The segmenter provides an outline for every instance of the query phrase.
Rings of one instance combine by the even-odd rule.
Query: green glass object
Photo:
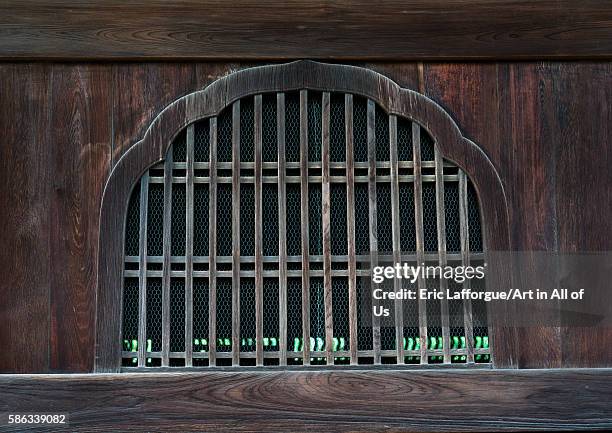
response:
[[[452,339],[452,349],[457,349],[459,346],[459,337],[457,336],[453,336]]]
[[[324,341],[321,337],[317,337],[317,346],[316,350],[319,351],[321,351],[322,350],[324,345]]]

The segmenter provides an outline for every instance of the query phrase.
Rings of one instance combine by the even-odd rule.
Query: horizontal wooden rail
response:
[[[0,7],[0,59],[59,60],[113,59],[118,60],[201,59],[289,59],[302,58],[356,60],[392,59],[397,60],[424,59],[477,59],[612,58],[612,3],[594,0],[523,1],[441,0],[388,1],[381,3],[360,0],[348,2],[308,1],[283,1],[259,2],[248,0],[227,1],[219,0],[168,2],[159,0],[126,2],[110,1],[43,0],[34,3],[6,0]]]
[[[612,369],[524,370],[400,370],[396,369],[325,371],[312,367],[299,370],[280,370],[228,372],[223,370],[205,373],[105,374],[77,375],[0,375],[0,413],[3,431],[40,430],[40,426],[22,424],[7,426],[8,413],[67,413],[68,424],[54,430],[108,431],[112,429],[166,430],[281,431],[315,430],[321,432],[349,429],[353,431],[375,431],[405,429],[413,431],[442,430],[491,430],[612,428]]]

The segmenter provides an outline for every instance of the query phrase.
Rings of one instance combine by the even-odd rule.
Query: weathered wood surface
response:
[[[69,421],[66,431],[154,430],[193,431],[311,431],[324,432],[341,431],[448,431],[612,428],[612,370],[519,370],[401,371],[390,369],[386,371],[368,371],[362,370],[335,372],[315,371],[221,372],[177,374],[83,375],[0,376],[0,410],[4,431],[41,431],[40,427],[24,425],[6,426],[7,413],[66,413]],[[60,431],[55,425],[49,431]]]
[[[527,1],[523,0],[417,0],[374,3],[364,0],[346,2],[306,1],[275,1],[263,3],[250,0],[226,1],[221,0],[166,2],[161,0],[122,2],[116,0],[108,1],[44,0],[33,3],[7,0],[0,7],[0,59],[72,59],[157,60],[198,59],[202,60],[265,59],[279,60],[301,58],[350,60],[367,59],[409,60],[414,59],[519,59],[566,58],[610,58],[612,54],[612,7],[609,2],[594,0]]]
[[[241,65],[197,63],[187,64],[14,64],[0,64],[0,124],[4,139],[0,140],[0,177],[3,187],[0,197],[0,275],[0,322],[6,324],[0,328],[0,372],[92,372],[100,210],[103,189],[113,163],[142,137],[149,123],[171,102]],[[612,65],[600,62],[567,62],[563,63],[469,64],[424,64],[425,93],[451,114],[465,136],[477,142],[491,160],[505,185],[509,205],[511,246],[520,250],[602,251],[612,249],[609,236],[612,204],[610,177]],[[611,335],[603,329],[563,329],[543,325],[525,330],[539,345],[520,344],[518,365],[522,367],[612,366]],[[368,67],[385,74],[403,86],[417,88],[417,69],[414,63],[368,63]],[[121,237],[123,222],[117,217],[111,222]]]

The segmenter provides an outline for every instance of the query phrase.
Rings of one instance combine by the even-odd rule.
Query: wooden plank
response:
[[[50,314],[51,278],[55,271],[51,265],[53,258],[49,252],[52,237],[50,209],[53,197],[77,198],[70,193],[75,170],[83,167],[82,153],[95,147],[82,145],[80,133],[75,138],[64,122],[58,131],[64,140],[50,140],[50,125],[54,114],[52,108],[54,74],[52,64],[0,64],[0,71],[0,129],[2,133],[0,144],[1,171],[0,218],[0,262],[3,272],[0,294],[2,305],[0,312],[0,340],[2,347],[0,354],[0,373],[49,372],[51,352],[49,329],[52,325]],[[89,258],[96,255],[97,238],[95,242],[86,226],[90,225],[97,236],[97,219],[80,215],[83,195],[64,213],[71,225],[68,229],[61,223],[61,235],[73,239],[65,233],[78,233],[78,248],[83,246],[82,239],[92,242],[93,249],[60,251],[74,263],[74,269],[80,272],[70,273],[69,286],[88,287],[95,293],[95,275],[91,283],[87,278],[96,271],[90,267]],[[66,84],[66,93],[75,96],[72,105],[65,100],[55,110],[65,109],[67,118],[82,119],[83,110],[72,108],[83,100],[81,92],[75,90],[76,83],[83,83],[75,79]],[[74,337],[69,341],[54,346],[70,357],[71,367],[86,364],[84,357],[92,356],[74,347]],[[59,165],[68,158],[67,151],[72,152],[72,165],[61,171],[51,170],[49,166],[56,152]],[[69,315],[74,312],[75,296],[66,291],[66,302],[56,303],[65,305],[64,310]],[[59,323],[54,326],[81,330],[80,321],[68,318],[66,323]],[[85,185],[94,185],[99,192],[89,194],[101,197],[101,185],[90,181],[91,171],[80,181]],[[91,347],[93,336],[86,338],[78,337],[78,341]],[[82,297],[84,306],[90,306],[94,299],[86,295]],[[59,183],[56,176],[71,172],[64,183]],[[65,143],[79,144],[78,150],[64,148]],[[69,369],[87,371],[86,367]],[[85,160],[93,160],[93,152]],[[103,165],[108,168],[108,157]],[[93,322],[87,331],[92,332]],[[63,362],[59,362],[62,368],[67,365]],[[95,157],[97,167],[101,164]],[[122,249],[115,254],[122,255]]]
[[[461,169],[459,172],[459,203],[460,231],[462,263],[463,266],[469,266],[470,260],[469,222],[468,217],[467,188],[467,176]],[[463,299],[464,326],[467,354],[467,363],[474,363],[474,346],[473,325],[471,299]],[[466,279],[463,283],[463,289],[470,289],[470,280]]]
[[[164,182],[163,215],[163,263],[162,272],[163,272],[162,283],[162,366],[169,366],[170,334],[170,309],[171,271],[171,235],[172,213],[172,148],[169,149],[164,165]]]
[[[375,110],[376,106],[374,100],[368,99],[367,104],[367,128],[368,168],[368,188],[369,210],[369,217],[370,269],[374,269],[378,264],[377,220],[376,174],[376,146],[375,123]],[[380,319],[372,314],[372,325],[374,364],[380,364],[381,360],[381,356]],[[373,298],[373,307],[376,302]]]
[[[301,242],[302,264],[302,314],[303,336],[303,365],[310,365],[310,281],[309,258],[309,222],[308,189],[308,116],[307,104],[308,95],[306,90],[300,90],[300,171],[301,193]]]
[[[262,194],[262,94],[254,96],[254,161],[255,165],[254,206],[255,213],[254,222],[255,226],[254,230],[255,246],[255,298],[256,332],[256,365],[261,366],[263,364],[263,278],[262,239],[263,235]]]
[[[325,351],[327,364],[332,365],[334,361],[332,349],[333,347],[333,316],[332,293],[331,260],[331,221],[330,173],[329,162],[330,158],[330,96],[329,92],[323,92],[322,97],[322,208],[322,231],[324,283],[325,337]]]
[[[209,336],[208,340],[209,344],[209,366],[216,366],[216,290],[217,259],[216,255],[217,233],[216,227],[217,209],[217,137],[217,117],[211,117],[209,129],[210,137],[210,164],[209,205],[209,306]]]
[[[8,214],[2,217],[19,236],[17,240],[4,239],[0,245],[12,245],[7,254],[31,256],[33,251],[24,248],[28,243],[47,238],[48,245],[37,250],[46,252],[46,259],[36,252],[36,264],[30,261],[15,274],[25,270],[29,275],[22,279],[9,280],[10,293],[0,296],[8,304],[22,295],[29,310],[28,317],[36,317],[36,322],[27,319],[27,330],[20,330],[21,326],[8,317],[1,323],[11,323],[11,332],[16,332],[21,349],[3,345],[6,356],[18,356],[19,369],[30,363],[19,351],[28,350],[27,358],[38,359],[31,351],[40,351],[44,345],[49,347],[48,362],[51,371],[72,372],[87,372],[93,369],[93,351],[83,349],[95,346],[96,295],[100,205],[110,166],[111,143],[112,79],[111,66],[100,64],[52,64],[49,68],[23,64],[13,68],[21,76],[11,83],[1,83],[3,105],[10,111],[4,114],[8,124],[2,128],[5,145],[23,154],[16,158],[3,155],[4,166],[2,170],[12,172],[12,178],[4,181],[4,190],[10,198],[6,210],[22,219],[13,224]],[[23,213],[23,193],[35,200],[32,208]],[[37,237],[33,236],[36,224],[49,224]],[[41,159],[33,166],[28,152],[36,152]],[[45,275],[44,266],[52,271],[43,284],[36,281]],[[22,174],[8,169],[13,166],[30,176],[27,181],[22,180]],[[6,310],[15,313],[24,308],[6,305]],[[39,196],[46,189],[45,182],[51,190],[47,192],[48,202]],[[41,299],[44,304],[44,315],[49,317],[49,323],[40,315]],[[42,299],[35,293],[47,289],[51,291]],[[14,143],[14,130],[24,128]],[[8,193],[16,181],[20,190]],[[12,265],[4,262],[3,269],[17,269]],[[50,339],[49,343],[37,341],[43,336]],[[19,287],[28,280],[32,286],[25,288]],[[38,212],[44,209],[48,216],[43,218]],[[35,339],[27,337],[32,333],[40,333]],[[37,186],[34,192],[31,186],[36,182]],[[29,235],[24,237],[24,229]]]
[[[287,362],[287,260],[286,227],[286,193],[285,172],[286,168],[285,145],[285,93],[277,93],[277,132],[278,154],[278,198],[279,220],[279,318],[279,365],[284,366]]]
[[[216,371],[179,374],[168,373],[162,374],[143,373],[104,375],[5,375],[0,378],[0,403],[6,413],[45,413],[49,407],[58,407],[68,415],[68,424],[54,426],[54,430],[79,431],[175,430],[179,418],[182,430],[199,431],[245,431],[279,432],[294,431],[336,432],[340,430],[360,432],[383,431],[431,431],[433,426],[438,430],[514,431],[519,430],[597,429],[608,430],[612,428],[612,406],[608,398],[612,391],[612,369],[497,370],[468,369],[406,370],[396,369],[381,371],[238,371]],[[40,431],[40,426],[21,424],[4,426],[6,431]],[[418,410],[405,410],[407,402],[418,402]],[[92,407],[98,415],[92,420]]]
[[[420,125],[413,121],[412,126],[412,132],[414,175],[414,207],[415,211],[416,243],[416,249],[417,263],[420,264],[424,262],[424,239],[423,216],[422,188],[421,177],[421,158],[420,135]],[[420,364],[428,364],[427,351],[427,344],[428,340],[427,329],[426,300],[418,298],[419,327],[420,347]],[[421,273],[417,281],[417,287],[419,291],[426,289],[425,281]]]
[[[278,0],[263,5],[241,0],[229,4],[220,0],[188,0],[174,6],[160,0],[146,2],[112,3],[46,0],[30,5],[14,0],[6,0],[0,9],[0,59],[5,60],[157,60],[196,59],[203,60],[323,58],[380,60],[384,58],[397,60],[424,59],[490,59],[523,60],[527,59],[610,58],[612,54],[610,28],[612,24],[612,11],[609,5],[595,0],[586,0],[578,4],[570,0],[527,4],[504,0],[492,3],[473,0],[455,2],[416,0],[407,3],[396,0],[375,5],[365,0],[330,5],[322,0],[288,3]],[[337,26],[325,25],[332,21],[342,22]],[[246,27],[252,30],[247,34],[238,31]]]
[[[435,145],[434,153],[435,165],[436,187],[436,204],[438,247],[438,253],[439,257],[438,262],[440,266],[444,268],[447,264],[446,243],[445,209],[444,196],[443,159],[438,149],[437,145]],[[443,297],[441,301],[441,323],[443,343],[444,358],[443,359],[444,363],[451,363],[450,346],[449,306],[447,297]],[[440,290],[445,294],[448,287],[448,281],[444,278],[440,278]]]
[[[185,249],[185,267],[186,271],[185,278],[185,366],[188,367],[192,365],[193,346],[193,256],[194,230],[194,145],[194,124],[187,126],[186,137],[186,161],[187,165],[186,174],[186,212],[185,219],[186,223],[185,230],[186,238]]]
[[[232,365],[239,365],[240,353],[240,100],[236,100],[232,106]]]
[[[393,264],[398,264],[402,262],[401,255],[400,221],[399,196],[397,134],[397,117],[394,115],[389,115],[389,122],[390,169],[391,177],[391,202],[392,226]],[[404,324],[403,323],[403,300],[396,299],[394,305],[396,336],[397,364],[403,364],[405,360],[404,356],[403,335]],[[399,293],[402,289],[402,280],[398,278],[393,279],[394,287],[394,291]]]
[[[139,242],[139,309],[138,316],[139,320],[138,329],[138,366],[142,368],[145,364],[146,340],[146,324],[147,304],[146,300],[147,286],[147,224],[149,180],[148,170],[141,178],[140,201],[140,219]]]
[[[345,94],[345,126],[346,148],[346,173],[347,195],[347,238],[348,260],[348,273],[349,331],[350,361],[351,365],[356,365],[358,361],[357,356],[358,335],[357,328],[357,314],[359,314],[357,306],[356,262],[355,227],[355,202],[354,179],[354,156],[353,133],[353,94]]]
[[[598,252],[603,255],[612,250],[612,187],[612,145],[612,111],[610,107],[612,63],[573,63],[566,65],[545,65],[546,83],[554,86],[550,101],[543,111],[543,119],[550,119],[551,128],[544,131],[551,133],[548,143],[554,144],[554,171],[556,179],[554,184],[555,194],[555,222],[558,232],[558,251],[569,253],[578,253],[586,251]],[[612,366],[612,326],[566,326],[560,331],[562,360],[562,367],[599,367]],[[570,307],[561,313],[562,323],[569,323],[572,312]],[[533,195],[538,198],[547,196],[548,190]],[[599,290],[603,299],[610,299]]]

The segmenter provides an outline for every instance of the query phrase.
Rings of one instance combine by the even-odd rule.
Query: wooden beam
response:
[[[210,120],[210,160],[209,213],[209,314],[209,365],[213,367],[216,363],[216,287],[216,268],[217,232],[216,228],[217,212],[217,136],[217,118],[213,116]]]
[[[446,238],[445,215],[444,190],[443,159],[436,144],[434,150],[436,185],[436,205],[437,225],[438,247],[438,262],[440,266],[444,268],[447,264]],[[443,297],[441,301],[441,322],[444,356],[443,363],[451,363],[450,346],[450,332],[449,305],[447,297]],[[448,287],[448,281],[444,278],[440,278],[440,290],[445,294]]]
[[[355,201],[354,178],[353,112],[353,94],[345,94],[345,125],[346,147],[346,173],[347,195],[347,238],[348,260],[348,286],[349,308],[349,339],[350,361],[351,365],[356,365],[358,361],[357,356],[358,335],[357,324],[357,314],[359,314],[357,304],[356,260],[355,227]]]
[[[391,195],[392,227],[393,265],[401,263],[401,239],[400,227],[401,223],[400,218],[398,157],[397,140],[397,116],[389,115],[389,147],[390,153]],[[397,364],[404,364],[403,327],[403,300],[396,299],[394,305],[396,336]],[[393,281],[395,293],[402,291],[402,280],[396,277]]]
[[[186,161],[187,165],[186,174],[186,212],[185,219],[186,223],[185,230],[186,235],[185,268],[186,272],[185,277],[185,366],[189,368],[192,364],[193,344],[193,264],[194,220],[193,214],[194,202],[194,124],[187,126],[186,137]]]
[[[232,351],[232,365],[236,366],[239,365],[240,355],[240,252],[240,149],[240,100],[236,100],[232,106]]]
[[[148,204],[149,176],[148,170],[142,177],[140,183],[140,220],[139,243],[139,309],[138,316],[139,320],[138,329],[138,366],[142,368],[145,364],[146,342],[146,324],[147,304],[146,300],[147,286],[147,226]]]
[[[377,220],[376,169],[376,151],[375,114],[375,102],[368,98],[367,105],[367,129],[368,171],[369,221],[370,261],[370,269],[374,269],[378,264]],[[380,319],[372,314],[372,328],[373,342],[374,364],[381,364],[381,344]],[[373,298],[373,307],[376,301]]]
[[[424,260],[424,248],[423,208],[422,195],[421,168],[420,125],[413,121],[412,126],[412,133],[414,173],[414,199],[416,238],[416,252],[417,264],[422,264]],[[427,351],[428,336],[427,333],[427,324],[426,301],[419,297],[418,302],[420,350],[420,364],[428,364]],[[416,283],[419,291],[426,289],[426,283],[421,273]]]
[[[254,219],[255,257],[255,288],[256,344],[256,364],[261,367],[264,361],[263,332],[263,279],[262,238],[263,234],[262,205],[262,95],[260,94],[255,96],[254,101],[254,160],[255,166],[254,205],[255,215]]]
[[[324,283],[324,302],[325,334],[325,352],[327,365],[332,365],[334,362],[332,349],[333,347],[333,316],[332,293],[331,260],[331,208],[330,183],[330,93],[325,91],[322,95],[322,145],[321,150],[322,172],[322,202],[321,206],[322,212],[322,227],[323,259]]]
[[[168,373],[82,375],[0,375],[0,403],[5,413],[48,413],[50,407],[68,415],[68,425],[53,427],[68,431],[176,430],[179,421],[181,430],[214,431],[252,431],[278,432],[283,431],[429,431],[433,429],[445,431],[553,430],[612,429],[612,408],[609,397],[612,393],[612,369],[491,370],[446,368],[433,370],[424,368],[419,370],[301,371],[242,371],[238,372],[216,371],[180,374]],[[13,431],[39,431],[41,427],[21,424],[14,426]],[[418,409],[412,410],[411,401]]]
[[[172,207],[172,147],[167,153],[164,165],[164,184],[163,227],[163,259],[162,296],[162,366],[168,366],[169,360],[168,354],[170,345],[170,307],[171,267],[171,239]]]
[[[279,336],[279,365],[284,366],[287,362],[287,255],[286,232],[286,192],[285,173],[286,167],[285,144],[285,93],[277,93],[277,132],[278,154],[278,191],[279,227]]]
[[[309,258],[309,239],[308,172],[308,118],[307,105],[308,95],[306,90],[300,90],[300,171],[301,193],[301,241],[302,263],[302,314],[303,336],[303,365],[310,365],[310,281]]]
[[[460,238],[462,261],[462,266],[469,266],[470,260],[469,228],[468,213],[467,190],[467,175],[461,170],[459,170],[459,205],[460,227]],[[472,309],[471,300],[468,298],[463,300],[464,325],[467,354],[467,363],[474,363],[474,347],[473,324]],[[463,283],[463,289],[470,289],[470,280],[466,279]]]
[[[264,4],[245,0],[226,1],[218,0],[186,0],[174,5],[160,0],[125,2],[106,2],[67,0],[42,0],[33,5],[16,0],[5,0],[0,8],[0,60],[178,60],[197,59],[206,61],[223,59],[274,60],[300,58],[353,60],[478,59],[505,59],[509,60],[587,58],[612,59],[612,7],[608,2],[563,0],[530,3],[507,0],[490,1],[462,0],[451,2],[440,0],[389,1],[375,4],[367,0],[331,3],[321,0],[290,2],[275,0]]]

